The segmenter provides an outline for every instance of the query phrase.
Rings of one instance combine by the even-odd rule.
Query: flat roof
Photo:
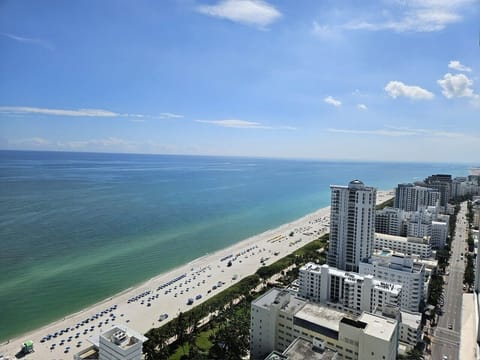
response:
[[[309,341],[302,338],[296,338],[290,345],[282,354],[286,356],[288,360],[302,360],[306,359],[317,360],[332,360],[336,356],[337,352],[331,350],[326,348],[322,350],[317,347],[313,346],[312,342]]]
[[[401,323],[413,328],[418,328],[416,327],[420,326],[422,314],[421,313],[406,311],[401,310],[403,311],[400,311],[401,315]]]
[[[277,302],[284,303],[285,301],[285,305],[281,306],[282,311],[289,313],[293,315],[306,304],[306,301],[291,294],[289,290],[277,288],[273,288],[267,292],[263,295],[252,302],[252,305],[268,309]]]
[[[142,342],[144,342],[149,339],[136,331],[126,326],[127,325],[118,324],[100,334],[93,335],[88,338],[89,342],[98,348],[100,347],[100,336],[110,342],[114,343],[112,340],[112,335],[116,332],[121,331],[125,332],[128,338],[128,345],[133,343],[129,340],[132,338]],[[121,345],[121,347],[125,347],[125,345]]]
[[[386,341],[390,341],[394,334],[397,326],[397,321],[392,319],[386,318],[376,315],[364,312],[360,316],[357,320],[367,324],[366,328],[364,329],[364,333],[373,337],[380,338]]]
[[[312,323],[317,323],[324,327],[338,332],[339,328],[339,324],[342,318],[346,317],[350,317],[347,313],[324,306],[319,304],[307,303],[294,317],[305,320]]]

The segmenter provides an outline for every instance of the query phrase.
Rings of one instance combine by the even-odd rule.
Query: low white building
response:
[[[382,311],[376,312],[383,316],[397,320],[399,323],[399,341],[404,344],[409,348],[416,347],[417,343],[421,341],[423,331],[421,322],[422,314],[418,312],[402,311],[397,308],[391,307],[385,307]]]
[[[142,360],[142,356],[143,342],[149,339],[139,333],[123,325],[115,325],[115,326],[97,336],[89,338],[89,341],[94,345],[74,355],[75,360],[93,359],[104,360]]]
[[[348,272],[330,267],[326,264],[321,266],[313,263],[308,263],[299,269],[299,289],[298,296],[314,302],[325,304],[338,309],[357,314],[365,311],[372,312],[385,305],[400,306],[402,287],[401,285],[377,279],[370,275],[360,275],[356,273]]]
[[[413,347],[422,340],[422,329],[421,320],[422,316],[421,313],[415,312],[405,311],[401,311],[400,326],[400,341],[405,343]]]
[[[306,303],[306,301],[291,295],[288,290],[272,289],[252,302],[251,307],[250,349],[251,359],[264,359],[267,354],[274,350],[283,351],[296,337],[293,332],[293,317]]]
[[[358,351],[358,359],[370,359],[375,360],[396,359],[398,346],[398,324],[395,320],[368,313],[364,313],[356,320],[351,320],[344,317],[340,323],[339,336],[339,345],[342,349],[338,354],[342,354],[344,359],[356,359],[355,355]]]
[[[398,344],[398,322],[394,319],[367,313],[363,313],[359,316],[355,316],[318,304],[311,303],[293,296],[286,291],[278,289],[272,289],[265,294],[252,302],[251,323],[251,359],[263,359],[272,351],[283,352],[298,336],[313,342],[321,342],[325,347],[338,352],[339,358],[352,360],[361,359],[396,359]]]
[[[385,234],[379,233],[375,233],[374,248],[377,250],[381,250],[387,248],[408,255],[417,255],[423,258],[430,258],[432,255],[432,248],[430,238],[431,237],[427,236],[422,238],[410,237],[404,237]]]
[[[417,237],[422,238],[426,236],[431,236],[432,226],[432,222],[433,214],[425,209],[421,209],[417,211],[412,213],[411,213],[408,221],[407,230],[407,236],[412,237]]]
[[[416,261],[410,256],[389,251],[382,251],[378,256],[374,256],[360,263],[359,273],[363,275],[372,275],[378,279],[396,284],[401,284],[402,288],[400,306],[401,310],[407,310],[418,313],[421,302],[424,298],[425,292],[425,265]]]

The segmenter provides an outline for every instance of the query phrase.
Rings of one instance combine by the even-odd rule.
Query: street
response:
[[[468,227],[466,222],[467,202],[462,202],[460,211],[457,216],[455,235],[452,244],[450,264],[447,270],[448,276],[443,276],[446,283],[444,287],[444,301],[443,314],[439,316],[438,324],[435,330],[431,348],[432,359],[442,359],[444,355],[450,360],[454,360],[459,359],[459,346],[461,331],[461,317],[463,286],[463,278],[465,267],[466,242]]]

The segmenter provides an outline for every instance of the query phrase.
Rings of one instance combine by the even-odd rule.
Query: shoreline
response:
[[[39,328],[32,330],[0,344],[0,354],[13,358],[25,340],[34,340],[35,353],[27,355],[27,359],[42,359],[46,358],[71,359],[74,354],[90,346],[88,338],[106,330],[114,324],[123,324],[141,333],[146,333],[151,327],[159,327],[176,316],[179,312],[188,310],[243,278],[254,273],[262,265],[260,260],[265,259],[265,264],[269,265],[310,242],[329,232],[330,206],[319,209],[300,218],[248,238],[213,253],[208,253],[187,263],[174,268],[128,288],[105,299]],[[377,189],[377,205],[393,197],[393,190],[382,191]],[[168,319],[159,321],[160,314],[168,314]],[[56,333],[56,337],[41,342],[45,337]],[[189,298],[194,299],[193,305],[186,305]],[[58,344],[62,339],[66,341],[63,346]],[[70,350],[65,352],[66,346],[70,346]],[[65,333],[57,334],[66,329]],[[74,339],[68,340],[69,335]],[[53,343],[57,345],[52,349]]]

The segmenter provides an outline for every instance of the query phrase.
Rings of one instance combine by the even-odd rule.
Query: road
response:
[[[432,359],[441,359],[445,355],[451,360],[459,359],[459,346],[461,331],[461,317],[463,286],[463,278],[465,267],[464,257],[467,245],[466,243],[468,227],[466,217],[467,207],[467,203],[463,202],[457,217],[455,236],[452,242],[450,264],[448,269],[449,275],[444,277],[446,284],[444,287],[444,313],[439,318],[438,324],[435,330],[432,342]]]

